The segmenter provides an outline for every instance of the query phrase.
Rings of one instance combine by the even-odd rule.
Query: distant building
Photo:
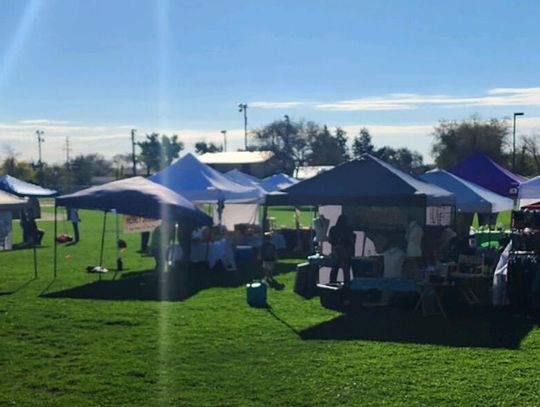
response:
[[[273,152],[269,151],[242,151],[238,152],[225,152],[207,153],[203,154],[198,157],[200,161],[219,171],[224,173],[231,170],[236,169],[242,172],[259,178],[263,178],[281,171],[281,162],[275,157]]]
[[[335,167],[333,166],[302,166],[297,168],[294,175],[296,179],[302,180],[310,178],[320,173],[331,169]]]

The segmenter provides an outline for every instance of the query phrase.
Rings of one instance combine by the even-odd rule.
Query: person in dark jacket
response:
[[[355,243],[355,236],[353,230],[349,227],[347,217],[342,214],[339,217],[335,225],[330,228],[329,235],[329,241],[332,247],[332,269],[330,275],[330,284],[336,284],[339,268],[342,268],[344,276],[344,283],[349,282],[350,278],[351,259],[353,258]]]

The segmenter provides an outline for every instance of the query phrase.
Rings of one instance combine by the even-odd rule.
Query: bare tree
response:
[[[524,153],[528,153],[534,163],[536,172],[537,174],[540,173],[540,134],[532,134],[534,135],[524,136],[521,138],[523,151]]]

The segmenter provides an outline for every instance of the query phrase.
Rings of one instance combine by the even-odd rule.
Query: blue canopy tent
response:
[[[453,194],[437,186],[423,182],[384,162],[368,154],[364,154],[360,158],[347,162],[295,184],[281,191],[268,194],[266,198],[266,205],[319,206],[319,214],[324,206],[340,206],[339,213],[349,216],[349,224],[354,230],[363,232],[362,244],[358,251],[364,256],[367,241],[371,239],[370,234],[377,231],[389,236],[389,240],[403,238],[403,229],[407,227],[411,217],[423,225],[447,225],[452,223],[455,199]],[[329,217],[325,215],[330,221],[330,226],[336,222],[338,215]]]
[[[64,195],[56,198],[55,207],[55,237],[57,233],[56,223],[57,207],[61,206],[82,209],[100,210],[104,211],[104,218],[100,258],[100,267],[102,262],[105,225],[107,212],[113,210],[117,213],[157,219],[169,219],[178,221],[191,227],[211,225],[213,220],[194,206],[191,202],[172,190],[141,177],[135,177],[112,182],[106,184],[85,189],[72,194]],[[55,277],[57,270],[57,244],[55,238],[54,267]]]
[[[447,171],[441,170],[432,170],[420,176],[422,180],[428,183],[436,185],[454,194],[456,201],[456,209],[458,212],[488,214],[511,210],[514,204],[511,199],[495,193],[465,180]]]
[[[508,197],[516,197],[519,186],[526,179],[513,173],[495,162],[483,153],[477,152],[454,166],[448,169],[449,172],[465,180],[481,186],[500,195]]]
[[[26,182],[18,179],[9,175],[4,175],[0,177],[0,190],[10,193],[17,196],[24,197],[48,197],[56,195],[57,191],[41,187],[41,186]]]
[[[266,191],[271,192],[279,191],[284,189],[299,182],[298,180],[283,173],[278,173],[263,179],[260,183],[261,187],[265,189]]]
[[[437,186],[423,182],[366,153],[358,159],[347,162],[289,187],[280,192],[268,194],[265,202],[270,205],[357,205],[402,206],[425,206],[454,205],[455,201],[453,194]]]
[[[170,166],[155,174],[148,179],[154,182],[165,186],[180,194],[192,202],[207,203],[216,203],[221,201],[234,202],[259,202],[263,197],[263,192],[258,188],[241,185],[233,181],[207,165],[201,162],[192,154],[188,153]]]

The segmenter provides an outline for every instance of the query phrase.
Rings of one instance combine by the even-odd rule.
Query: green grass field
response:
[[[96,213],[82,212],[82,243],[71,247],[61,247],[58,278],[52,279],[52,222],[40,222],[47,231],[44,247],[38,250],[39,277],[33,280],[32,251],[25,250],[0,253],[0,406],[205,406],[468,405],[540,405],[540,330],[530,321],[487,310],[451,312],[448,321],[436,316],[424,318],[409,311],[368,309],[354,316],[345,316],[321,308],[317,299],[304,300],[292,292],[295,259],[282,260],[278,279],[286,285],[285,290],[268,292],[271,309],[251,309],[245,303],[245,288],[239,282],[202,289],[182,300],[158,301],[148,271],[153,265],[152,259],[135,254],[139,236],[125,235],[129,247],[124,256],[126,271],[121,275],[107,274],[100,283],[95,276],[84,273],[85,266],[97,263],[101,217]],[[107,237],[106,266],[114,267],[114,221],[110,218]],[[242,273],[258,272],[258,264],[242,264]]]

